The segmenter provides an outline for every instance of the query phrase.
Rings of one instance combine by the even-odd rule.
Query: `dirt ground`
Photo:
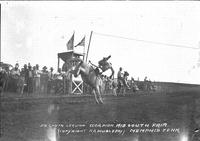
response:
[[[93,96],[87,96],[67,97],[46,99],[38,98],[37,100],[33,98],[16,99],[1,99],[1,136],[0,141],[188,141],[192,131],[199,126],[200,104],[200,87],[196,86],[190,89],[186,88],[175,92],[165,92],[137,93],[124,96],[103,96],[104,104],[100,105],[96,104]]]

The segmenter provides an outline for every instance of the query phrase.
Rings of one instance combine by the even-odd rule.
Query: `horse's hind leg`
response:
[[[97,95],[94,89],[92,91],[93,95],[94,93],[95,99],[97,104],[99,104],[99,102],[97,96]]]
[[[5,89],[6,85],[6,82],[3,82],[2,91],[1,89],[1,94],[3,97]]]
[[[126,87],[123,87],[122,92],[123,96],[125,96],[126,92]]]

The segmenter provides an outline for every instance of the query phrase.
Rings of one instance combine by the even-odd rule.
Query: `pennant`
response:
[[[70,39],[67,43],[67,45],[66,45],[68,50],[73,50],[74,46],[74,32],[72,36]]]
[[[84,38],[74,47],[81,46],[85,46],[85,36]]]

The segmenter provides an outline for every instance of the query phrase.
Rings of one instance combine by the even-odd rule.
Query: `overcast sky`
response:
[[[57,53],[63,52],[67,51],[66,44],[75,31],[75,44],[79,42],[86,35],[86,51],[88,45],[90,33],[93,30],[93,34],[90,46],[90,50],[88,58],[95,64],[104,57],[110,55],[112,56],[110,60],[112,63],[116,73],[120,67],[129,72],[135,79],[139,78],[143,80],[146,75],[152,80],[161,81],[192,83],[200,84],[200,64],[200,51],[199,47],[200,37],[200,6],[199,2],[179,2],[181,1],[167,2],[163,1],[159,2],[141,2],[137,1],[129,2],[108,2],[103,1],[93,2],[78,1],[74,2],[30,2],[2,2],[2,54],[2,61],[13,64],[17,62],[22,66],[29,61],[32,65],[39,64],[41,69],[44,66],[57,68]],[[79,52],[83,52],[83,47],[78,47],[74,49]]]

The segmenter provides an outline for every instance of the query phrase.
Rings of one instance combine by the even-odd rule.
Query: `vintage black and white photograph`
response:
[[[194,1],[79,1],[0,1],[1,20],[0,77],[0,141],[200,141],[200,2]]]

